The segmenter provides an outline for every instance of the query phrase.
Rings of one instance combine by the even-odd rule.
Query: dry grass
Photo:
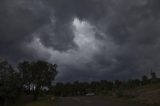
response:
[[[142,104],[146,104],[148,106],[160,106],[160,84],[150,84],[148,85],[142,86],[135,89],[125,90],[123,92],[123,97],[122,97],[119,99],[125,100],[129,100],[135,102],[141,103]]]
[[[155,84],[157,85],[148,85],[138,89],[136,92],[138,94],[133,100],[146,104],[152,105],[157,106],[155,105],[160,106],[160,84]]]

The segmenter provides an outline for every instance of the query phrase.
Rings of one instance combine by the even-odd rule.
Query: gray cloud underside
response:
[[[125,0],[26,0],[0,0],[0,57],[16,62],[26,59],[28,60],[43,59],[54,63],[56,62],[59,66],[59,73],[57,77],[57,81],[67,81],[80,80],[82,81],[106,79],[112,80],[117,79],[122,79],[137,78],[142,75],[149,73],[151,68],[158,73],[160,69],[159,63],[160,57],[160,29],[160,0],[131,0],[133,1]]]

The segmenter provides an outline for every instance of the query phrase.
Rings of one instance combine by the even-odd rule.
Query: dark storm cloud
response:
[[[138,77],[149,72],[151,68],[158,73],[160,56],[159,57],[160,49],[160,38],[159,36],[160,32],[159,27],[160,29],[160,1],[156,0],[136,0],[132,1],[124,0],[26,0],[0,0],[0,57],[8,59],[12,61],[18,61],[22,59],[44,59],[51,62],[57,62],[59,65],[59,75],[57,76],[57,80],[88,80],[111,79],[125,79]]]
[[[24,51],[24,53],[22,54],[23,51],[20,50],[24,47],[23,46],[24,42],[27,42],[32,39],[32,38],[31,34],[42,25],[48,22],[48,12],[44,9],[41,7],[37,7],[41,5],[36,2],[32,1],[31,0],[26,2],[19,0],[9,1],[11,0],[2,0],[4,1],[0,1],[0,23],[0,41],[1,55],[6,55],[7,57],[10,56],[9,58],[20,58],[28,51]],[[43,14],[40,13],[43,12]]]

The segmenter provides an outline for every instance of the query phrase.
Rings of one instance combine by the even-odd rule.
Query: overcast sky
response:
[[[58,64],[58,71],[59,73],[56,79],[58,81],[73,81],[77,80],[84,81],[101,80],[105,79],[109,80],[122,79],[140,78],[140,76],[149,74],[151,69],[159,74],[160,68],[160,0],[0,0],[0,59],[6,59],[12,63],[16,63],[23,60],[44,60],[49,62]]]

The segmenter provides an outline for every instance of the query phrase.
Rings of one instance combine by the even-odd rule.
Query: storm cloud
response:
[[[105,79],[110,80],[121,79],[140,78],[142,75],[150,73],[151,69],[159,74],[160,66],[160,34],[160,1],[156,0],[136,0],[132,1],[124,0],[11,0],[0,0],[0,57],[15,63],[24,60],[37,60],[42,59],[52,63],[57,63],[59,67],[58,69],[59,73],[56,79],[58,81],[72,81],[76,80],[85,81],[100,80]]]

